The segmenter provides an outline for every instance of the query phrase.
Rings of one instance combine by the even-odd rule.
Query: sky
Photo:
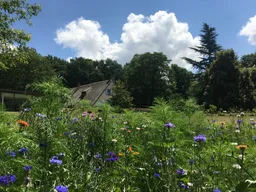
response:
[[[147,52],[162,52],[175,63],[182,67],[189,69],[192,67],[180,58],[184,56],[198,60],[199,55],[188,48],[201,44],[199,36],[203,22],[215,27],[218,34],[217,42],[225,49],[233,48],[239,57],[245,54],[254,53],[256,50],[256,0],[148,0],[59,0],[28,0],[28,2],[41,4],[42,10],[38,16],[32,18],[33,25],[31,28],[22,22],[17,23],[15,27],[22,29],[32,34],[32,39],[27,45],[34,48],[42,55],[53,55],[68,60],[71,58],[80,57],[95,59],[103,59],[110,58],[116,60],[122,64],[129,62],[136,53],[141,54]]]

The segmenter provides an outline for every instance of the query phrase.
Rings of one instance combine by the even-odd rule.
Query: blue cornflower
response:
[[[154,176],[155,177],[159,178],[160,176],[160,174],[159,173],[155,173]]]
[[[55,189],[58,191],[56,192],[68,192],[68,187],[62,186],[64,185],[59,185],[58,187],[57,185]]]
[[[7,155],[9,155],[14,158],[16,155],[17,154],[13,151],[11,152],[7,152]]]
[[[96,172],[99,173],[101,170],[100,166],[99,168],[96,168]]]
[[[178,169],[177,172],[178,175],[185,175],[186,174],[185,170],[181,169]]]
[[[96,156],[95,154],[95,158],[99,159],[103,157],[102,156],[101,154],[97,154]]]
[[[24,170],[27,171],[31,170],[32,168],[32,166],[30,166],[26,165],[25,167],[24,165]]]
[[[35,115],[40,118],[45,119],[47,116],[40,113],[36,113]]]
[[[74,123],[78,121],[78,118],[73,118],[71,123]]]
[[[192,159],[189,160],[189,164],[191,167],[194,163],[194,160]]]
[[[198,134],[200,135],[194,137],[194,141],[197,142],[205,142],[206,140],[206,136],[202,134]]]
[[[49,144],[45,143],[41,143],[40,142],[39,147],[45,147]]]
[[[68,136],[70,135],[70,132],[64,132],[63,135]]]
[[[109,157],[104,160],[107,162],[114,162],[120,159],[113,153],[115,152],[109,152],[108,155]]]
[[[57,159],[60,158],[57,156],[53,156],[52,159],[51,158],[49,162],[52,164],[56,164],[61,165],[62,164],[62,160]]]
[[[0,176],[0,185],[6,186],[16,181],[16,176],[12,174],[8,175]]]
[[[62,119],[62,117],[56,117],[56,119],[57,121]]]
[[[239,125],[242,121],[243,120],[237,120],[237,122]]]
[[[21,148],[20,150],[19,148],[19,152],[21,155],[25,155],[28,151],[27,148]]]
[[[189,187],[189,186],[181,182],[177,185],[181,188],[188,189]]]
[[[221,192],[221,190],[217,188],[212,191],[214,192]]]
[[[94,143],[91,142],[89,143],[90,147],[94,147]]]
[[[173,128],[176,126],[170,122],[166,124],[164,124],[164,127]]]

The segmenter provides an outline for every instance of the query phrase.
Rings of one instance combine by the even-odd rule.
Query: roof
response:
[[[17,94],[32,95],[37,96],[41,94],[34,92],[21,91],[8,89],[0,89],[0,94],[1,92],[4,93],[13,93]]]
[[[80,100],[90,100],[92,105],[93,105],[99,100],[102,95],[106,90],[109,86],[111,82],[111,80],[104,80],[106,81],[101,81],[93,83],[80,86],[72,88],[72,95],[73,99]]]

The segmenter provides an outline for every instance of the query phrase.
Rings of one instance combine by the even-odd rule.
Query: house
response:
[[[98,103],[106,102],[111,98],[113,85],[114,85],[114,81],[112,80],[106,80],[104,81],[94,82],[94,83],[83,85],[76,87],[72,88],[72,98],[76,100],[89,100],[92,106]]]
[[[7,111],[19,111],[22,105],[28,98],[33,96],[37,96],[38,94],[36,93],[21,91],[5,89],[0,89],[0,103],[4,106],[5,106]]]

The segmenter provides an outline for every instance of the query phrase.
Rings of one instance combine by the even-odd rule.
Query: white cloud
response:
[[[65,60],[69,62],[71,62],[69,61],[74,58],[71,57],[69,57]]]
[[[248,38],[248,42],[252,44],[252,45],[256,45],[256,14],[255,16],[250,18],[246,25],[242,27],[241,31],[239,33],[240,36],[247,36]]]
[[[189,30],[187,23],[178,22],[174,13],[168,13],[164,11],[159,11],[148,17],[141,15],[136,15],[132,13],[128,16],[127,21],[123,26],[123,31],[121,35],[121,43],[111,43],[107,34],[102,31],[100,25],[97,21],[87,20],[81,17],[77,20],[71,22],[65,26],[65,28],[57,30],[57,38],[54,40],[65,48],[70,48],[76,51],[76,56],[94,59],[104,59],[109,58],[117,60],[119,63],[124,64],[130,61],[136,53],[141,54],[147,52],[163,52],[170,59],[172,59],[172,63],[175,63],[183,67],[190,68],[192,67],[180,58],[184,56],[198,60],[199,55],[189,48],[200,44],[199,43],[200,37],[193,37]]]

